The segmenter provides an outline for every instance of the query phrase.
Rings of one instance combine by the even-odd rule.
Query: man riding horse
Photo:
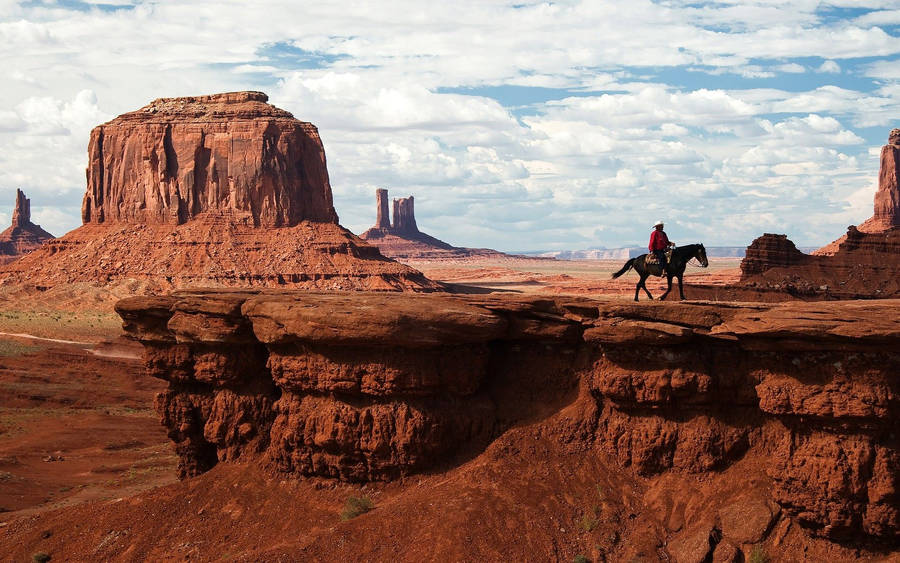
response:
[[[675,246],[674,242],[670,242],[664,230],[664,224],[661,220],[654,223],[654,230],[651,234],[649,245],[650,252],[654,254],[659,261],[662,271],[668,274],[668,265],[666,257],[666,251],[671,247]]]
[[[612,278],[618,278],[632,268],[639,274],[640,278],[636,286],[634,300],[638,300],[640,290],[643,289],[649,298],[653,299],[645,283],[649,276],[663,276],[667,278],[668,287],[659,299],[665,299],[671,290],[673,278],[677,278],[680,298],[685,299],[683,288],[683,277],[688,261],[696,258],[702,267],[708,267],[708,261],[703,244],[693,244],[677,247],[669,240],[663,229],[664,225],[662,221],[658,221],[654,226],[649,245],[650,252],[628,260],[620,270],[612,274]],[[674,247],[671,254],[671,260],[667,260],[666,251],[669,247]],[[655,256],[658,261],[647,260],[651,256]]]

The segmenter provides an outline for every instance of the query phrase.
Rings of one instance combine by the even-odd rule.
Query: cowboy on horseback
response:
[[[654,230],[651,234],[649,245],[650,252],[656,256],[659,262],[661,269],[660,275],[664,275],[669,272],[668,263],[666,256],[666,251],[671,247],[675,247],[674,243],[670,242],[664,230],[664,224],[661,220],[654,223]]]

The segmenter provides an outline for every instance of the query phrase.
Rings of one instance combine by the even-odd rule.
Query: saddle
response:
[[[659,259],[655,253],[648,253],[645,259],[645,264],[651,265],[659,265]],[[672,249],[665,250],[665,253],[667,262],[670,264],[672,256]]]

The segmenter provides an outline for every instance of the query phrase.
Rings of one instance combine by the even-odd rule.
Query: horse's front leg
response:
[[[664,300],[672,289],[672,277],[671,275],[667,275],[667,279],[668,285],[667,289],[664,294],[660,296],[659,300]]]
[[[678,276],[678,283],[680,294],[680,296],[681,300],[685,300],[685,298],[683,290],[683,283],[682,276]]]

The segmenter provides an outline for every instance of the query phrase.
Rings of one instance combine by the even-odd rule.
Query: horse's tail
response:
[[[620,270],[616,272],[611,275],[612,279],[615,279],[621,276],[634,266],[635,258],[633,258],[628,260],[625,264]]]

